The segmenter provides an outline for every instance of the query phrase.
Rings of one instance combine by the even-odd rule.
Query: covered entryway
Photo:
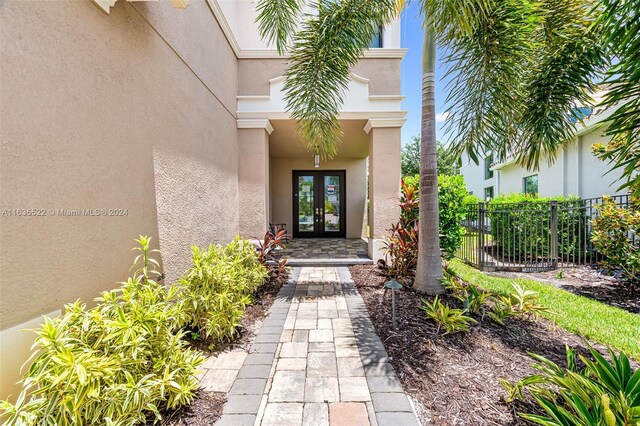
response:
[[[303,237],[345,238],[346,234],[345,171],[293,171],[293,237]]]
[[[398,86],[389,93],[371,94],[368,79],[352,74],[339,118],[342,135],[337,143],[337,153],[332,158],[314,159],[313,150],[309,151],[286,107],[283,92],[284,77],[273,78],[264,92],[239,96],[237,116],[239,149],[238,154],[239,234],[246,238],[258,240],[262,239],[266,230],[275,226],[284,227],[293,238],[293,242],[328,238],[338,241],[353,239],[360,244],[366,241],[369,261],[384,258],[383,241],[391,225],[398,220],[399,214],[401,128],[406,112],[400,109],[402,96],[396,95]],[[328,247],[326,259],[335,259],[339,247]],[[320,261],[320,248],[302,258]]]

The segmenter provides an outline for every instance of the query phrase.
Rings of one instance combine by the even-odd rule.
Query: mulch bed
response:
[[[262,285],[254,296],[255,303],[247,307],[241,321],[241,326],[236,337],[231,341],[224,344],[218,344],[210,349],[210,342],[201,340],[188,340],[191,346],[201,351],[208,357],[213,356],[222,351],[237,349],[248,350],[252,343],[256,334],[283,284],[287,282],[288,276],[285,274]],[[190,405],[174,411],[163,413],[163,420],[160,425],[167,426],[211,426],[220,418],[226,398],[225,393],[203,391],[199,390],[194,401]]]
[[[588,266],[577,266],[555,271],[528,273],[496,272],[491,275],[509,278],[517,277],[535,279],[555,286],[575,294],[590,298],[625,310],[632,313],[640,314],[640,283],[630,283],[608,274],[600,267]]]
[[[506,394],[498,382],[501,377],[513,382],[535,372],[530,366],[534,360],[526,352],[534,352],[542,355],[561,365],[565,365],[565,345],[569,345],[581,353],[587,353],[587,347],[581,338],[558,328],[548,320],[529,321],[522,319],[509,319],[504,327],[498,325],[488,318],[479,319],[469,332],[443,336],[438,334],[435,325],[427,321],[419,309],[421,303],[419,295],[412,290],[404,289],[396,293],[398,331],[393,331],[391,323],[391,295],[384,292],[383,285],[386,279],[374,266],[352,266],[350,270],[358,291],[362,295],[378,334],[382,340],[406,392],[418,402],[418,410],[423,424],[444,425],[522,425],[527,424],[517,416],[517,412],[538,412],[536,405],[519,402],[507,404],[502,400]],[[604,348],[595,346],[602,353]]]

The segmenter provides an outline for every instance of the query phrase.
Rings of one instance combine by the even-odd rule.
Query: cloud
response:
[[[449,112],[444,112],[440,113],[436,113],[435,120],[440,123],[440,122],[444,122],[449,116]]]

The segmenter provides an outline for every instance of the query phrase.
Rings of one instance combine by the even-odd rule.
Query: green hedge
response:
[[[451,176],[445,175],[439,175],[438,180],[439,223],[441,237],[440,241],[442,250],[447,258],[452,258],[459,247],[461,246],[464,229],[461,224],[465,216],[465,206],[468,199],[468,192],[463,177],[460,175]],[[419,175],[405,177],[404,180],[407,185],[418,186],[419,182]],[[418,209],[415,209],[415,217],[418,218]]]
[[[557,202],[558,232],[558,256],[567,259],[578,258],[584,255],[586,250],[588,219],[586,213],[585,202],[576,197],[560,197],[540,198],[519,193],[503,195],[494,198],[486,205],[486,215],[489,220],[492,240],[498,247],[500,255],[512,259],[536,261],[549,260],[551,256],[551,231],[552,201]]]

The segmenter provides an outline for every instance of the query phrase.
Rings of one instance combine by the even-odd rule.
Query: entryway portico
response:
[[[269,95],[239,96],[237,116],[239,147],[239,168],[240,234],[246,238],[261,239],[271,223],[283,224],[294,239],[328,237],[366,240],[368,257],[375,260],[383,257],[382,241],[391,225],[398,220],[399,210],[398,202],[400,174],[401,128],[405,120],[406,112],[400,109],[402,97],[398,95],[370,95],[368,79],[352,74],[340,119],[343,136],[338,145],[338,154],[333,158],[314,165],[314,155],[306,150],[296,130],[296,124],[285,109],[282,90],[283,77],[273,78],[269,83]]]

